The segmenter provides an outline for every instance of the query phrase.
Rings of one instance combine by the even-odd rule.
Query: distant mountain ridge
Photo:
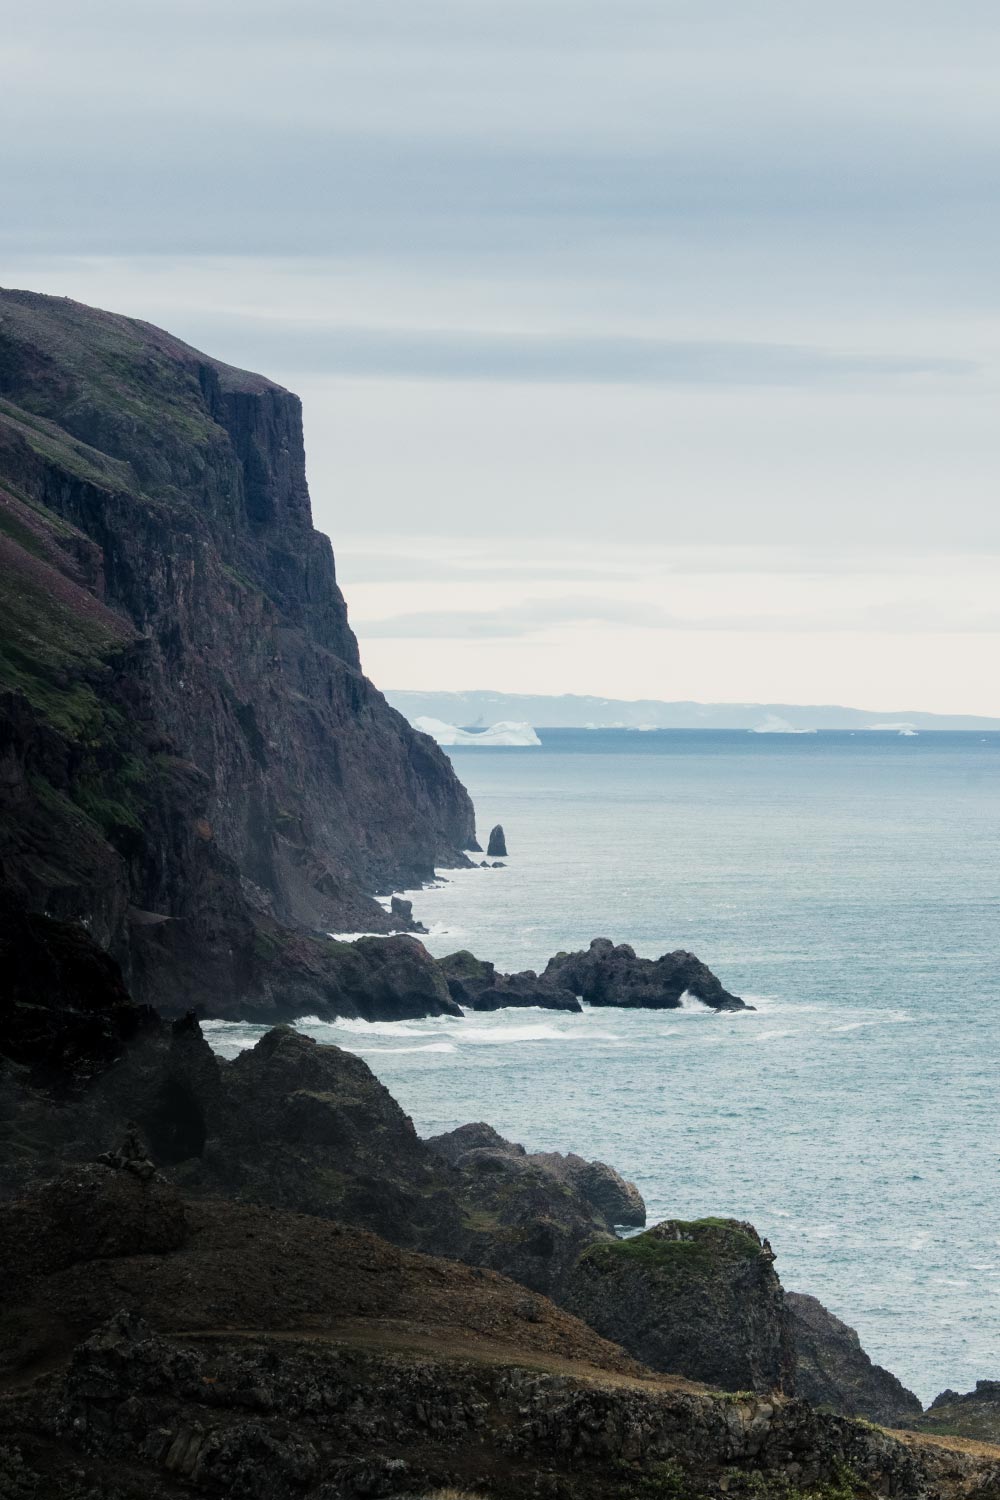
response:
[[[541,728],[684,728],[751,729],[785,727],[796,730],[833,729],[1000,730],[1000,718],[903,710],[872,711],[836,705],[800,705],[780,703],[701,703],[692,701],[622,700],[594,696],[513,694],[482,690],[455,692],[385,690],[386,699],[407,718],[430,717],[465,728],[487,726],[499,720],[520,720]]]

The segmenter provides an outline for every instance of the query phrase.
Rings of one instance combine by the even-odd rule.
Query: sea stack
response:
[[[498,824],[490,832],[487,850],[487,855],[494,857],[506,857],[508,853],[505,838],[503,827]]]

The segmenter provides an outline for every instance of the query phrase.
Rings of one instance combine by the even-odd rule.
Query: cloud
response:
[[[1000,634],[1000,612],[963,613],[960,605],[952,609],[935,601],[895,601],[855,609],[837,608],[822,612],[740,613],[697,616],[674,613],[655,604],[611,599],[571,597],[553,600],[530,599],[498,609],[418,611],[353,622],[360,639],[514,640],[538,635],[554,628],[603,624],[617,627],[657,630],[783,634],[838,633],[867,634]]]
[[[927,377],[966,378],[982,370],[977,360],[947,356],[837,351],[816,346],[748,341],[690,340],[614,335],[593,336],[431,328],[416,329],[318,325],[245,318],[219,320],[218,342],[231,350],[235,338],[252,343],[255,355],[283,369],[358,377],[535,383],[842,388],[871,382],[926,389]]]

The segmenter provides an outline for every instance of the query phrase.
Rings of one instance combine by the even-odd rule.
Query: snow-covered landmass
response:
[[[540,746],[541,742],[532,726],[525,722],[501,721],[481,731],[467,731],[437,719],[426,717],[418,717],[412,722],[416,729],[432,737],[441,746],[466,746],[471,745],[486,746],[523,747]]]
[[[913,723],[909,721],[893,721],[891,722],[880,722],[865,726],[872,731],[894,731],[899,733],[910,732],[915,732],[915,727]]]
[[[811,728],[798,728],[782,717],[772,714],[768,714],[760,725],[753,727],[750,732],[758,734],[770,733],[779,734],[811,734],[817,731]]]

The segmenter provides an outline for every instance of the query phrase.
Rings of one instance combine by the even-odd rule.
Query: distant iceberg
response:
[[[467,731],[437,719],[426,717],[420,717],[413,720],[413,727],[432,738],[441,746],[456,746],[529,747],[540,746],[541,742],[533,727],[526,722],[501,721],[481,731]]]
[[[757,734],[814,734],[817,730],[810,728],[798,728],[782,717],[772,714],[768,714],[760,725],[751,728],[749,732]]]
[[[902,734],[913,734],[917,732],[911,721],[886,721],[872,724],[865,726],[869,731],[892,731]]]

